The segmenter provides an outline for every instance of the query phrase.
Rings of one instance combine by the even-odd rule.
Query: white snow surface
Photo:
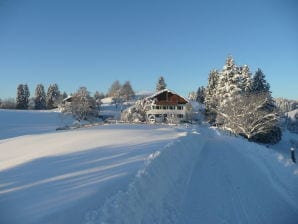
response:
[[[15,126],[8,126],[15,114],[7,115],[7,119],[2,118],[3,114],[0,110],[1,127],[0,154],[0,224],[28,223],[83,223],[87,224],[98,223],[116,223],[143,224],[162,223],[169,224],[206,223],[227,224],[236,223],[273,224],[298,224],[298,166],[292,163],[286,150],[289,146],[287,141],[298,136],[287,132],[284,141],[272,148],[248,142],[244,139],[226,136],[216,129],[205,126],[178,126],[117,124],[57,132],[53,130],[54,125],[47,129],[47,122],[51,125],[51,115],[40,112],[28,112],[26,121],[18,118],[19,126],[15,120]],[[44,125],[35,125],[34,120],[40,120]],[[7,129],[8,135],[2,127],[15,127]],[[42,133],[37,134],[39,126]],[[33,126],[34,133],[29,126]]]
[[[24,135],[44,133],[57,130],[56,128],[71,124],[73,121],[71,115],[65,115],[59,112],[46,110],[45,111],[27,110],[6,110],[0,109],[0,140],[14,137]]]

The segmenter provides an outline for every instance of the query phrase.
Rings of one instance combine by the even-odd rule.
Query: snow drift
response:
[[[213,131],[203,128],[198,132],[194,130],[186,136],[166,146],[163,150],[156,152],[149,157],[146,167],[140,170],[135,179],[131,182],[126,191],[121,191],[111,198],[100,208],[86,214],[86,224],[99,223],[103,224],[112,223],[140,223],[144,224],[161,223],[183,223],[232,223],[277,224],[281,223],[294,224],[298,223],[298,182],[297,167],[293,164],[284,166],[285,164],[280,162],[275,151],[253,143],[249,143],[245,140],[218,135]]]

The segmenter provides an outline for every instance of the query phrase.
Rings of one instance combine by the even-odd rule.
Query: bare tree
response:
[[[73,94],[71,104],[71,111],[75,119],[76,119],[79,121],[83,120],[87,120],[95,116],[96,114],[95,105],[95,101],[90,95],[86,87],[80,87],[77,92]]]
[[[274,110],[269,113],[268,114],[268,110],[264,109],[267,103],[268,99],[268,95],[265,93],[258,93],[260,94],[240,95],[229,101],[218,110],[217,111],[218,116],[219,120],[223,121],[223,126],[225,129],[237,134],[243,135],[245,137],[249,139],[254,139],[258,135],[266,133],[272,129],[277,126],[278,119],[277,112]]]

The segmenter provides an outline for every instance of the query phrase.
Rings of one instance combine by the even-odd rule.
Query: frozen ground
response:
[[[244,140],[223,135],[215,129],[202,126],[178,127],[147,125],[105,125],[96,127],[56,132],[54,124],[48,129],[46,123],[53,124],[47,114],[28,112],[26,121],[20,120],[15,132],[8,128],[9,136],[2,127],[9,127],[10,121],[15,115],[7,115],[9,119],[0,118],[3,123],[0,130],[4,135],[0,141],[0,223],[75,223],[125,223],[129,224],[148,223],[182,224],[193,223],[217,223],[226,224],[235,223],[278,224],[298,224],[298,166],[290,161],[287,149],[289,139],[297,139],[297,135],[286,133],[284,141],[273,147],[264,147]],[[42,125],[35,126],[34,120],[39,120]],[[44,133],[37,135],[39,126]]]

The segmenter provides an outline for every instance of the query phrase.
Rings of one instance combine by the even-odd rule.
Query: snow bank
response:
[[[298,220],[298,177],[292,166],[283,166],[276,157],[276,152],[263,146],[248,142],[241,138],[234,138],[218,134],[211,129],[201,128],[173,142],[160,151],[156,152],[149,157],[145,168],[140,170],[135,178],[129,185],[126,191],[121,191],[107,200],[105,204],[98,209],[86,213],[86,224],[100,223],[105,224],[131,223],[138,224],[162,224],[173,224],[178,223],[182,224],[205,223],[211,224],[224,223],[247,223],[262,224],[266,223],[275,224],[283,223],[296,224]]]
[[[107,201],[101,210],[89,212],[86,216],[86,223],[128,223],[126,224],[137,223],[149,224],[156,223],[167,223],[171,224],[176,222],[177,214],[179,214],[179,202],[182,201],[185,184],[188,180],[194,165],[193,157],[198,157],[200,150],[204,144],[204,139],[200,139],[200,145],[192,140],[194,135],[200,136],[194,133],[168,144],[162,149],[150,155],[147,160],[145,168],[141,169],[134,180],[129,186],[127,191],[122,191]]]

